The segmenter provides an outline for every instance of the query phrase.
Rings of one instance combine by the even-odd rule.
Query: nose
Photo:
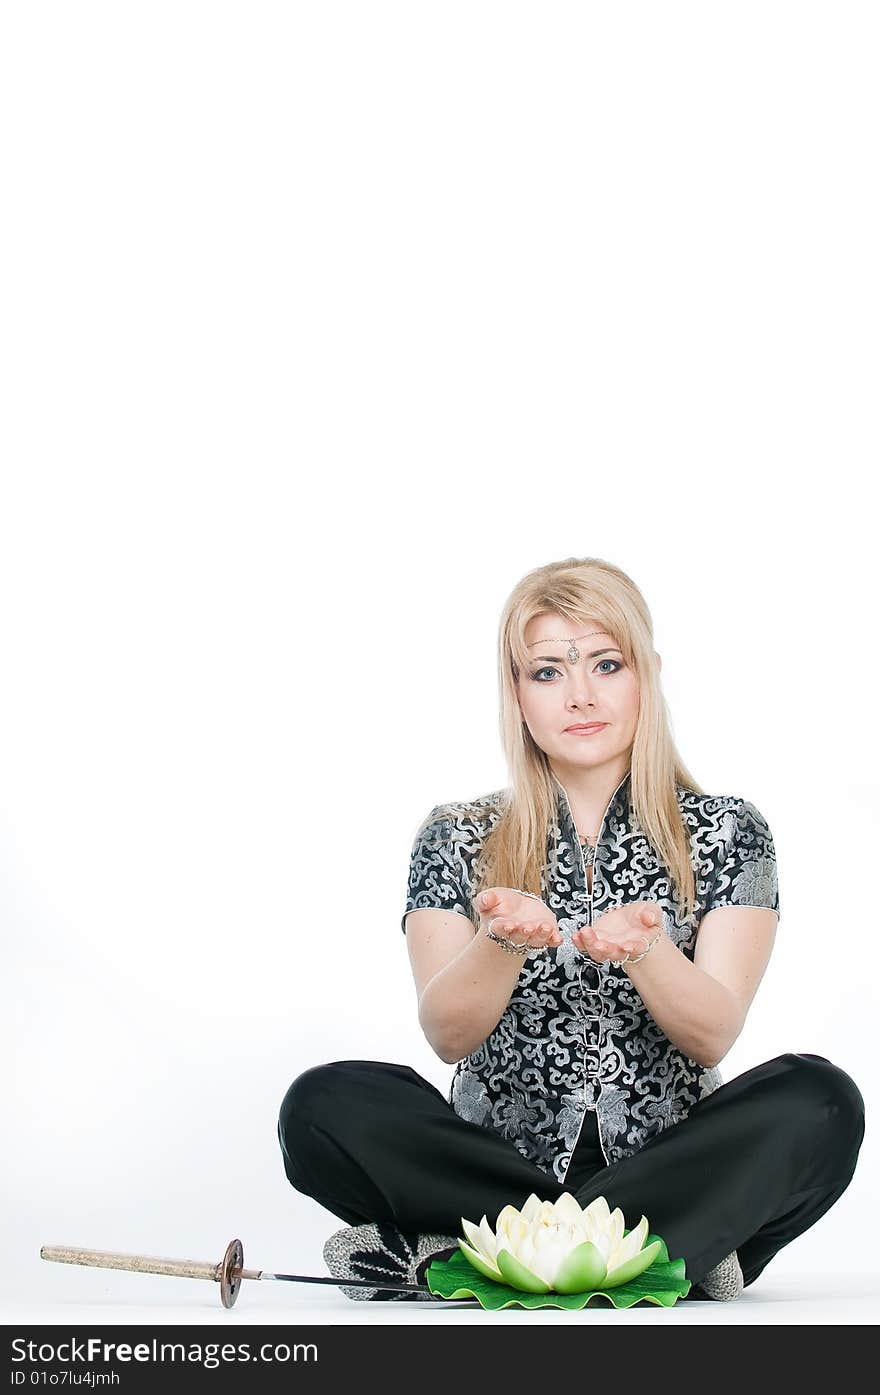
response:
[[[582,670],[579,674],[572,670],[569,681],[569,691],[566,703],[571,707],[575,706],[580,707],[593,705],[595,695],[593,689],[595,682],[586,670]]]

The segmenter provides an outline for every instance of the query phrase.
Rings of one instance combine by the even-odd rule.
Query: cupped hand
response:
[[[505,887],[493,887],[483,891],[476,897],[474,905],[480,914],[480,929],[491,928],[494,934],[506,937],[513,945],[527,945],[536,949],[559,946],[563,940],[554,915],[542,901]]]
[[[662,911],[655,902],[644,901],[631,903],[605,911],[592,926],[585,926],[572,933],[572,944],[598,963],[610,960],[619,963],[626,954],[639,955],[644,951],[648,942],[662,923]]]

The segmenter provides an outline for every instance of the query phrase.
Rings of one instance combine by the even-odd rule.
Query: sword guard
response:
[[[221,1263],[219,1276],[221,1301],[225,1308],[231,1308],[234,1304],[240,1291],[243,1277],[243,1246],[240,1239],[234,1239],[228,1245]]]

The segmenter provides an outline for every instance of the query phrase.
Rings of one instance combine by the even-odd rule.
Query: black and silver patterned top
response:
[[[623,966],[595,962],[570,943],[573,931],[618,905],[651,899],[662,907],[665,932],[692,961],[701,916],[722,905],[750,905],[779,910],[775,849],[768,824],[755,806],[741,797],[698,794],[678,785],[679,805],[689,831],[698,905],[691,921],[680,918],[670,876],[637,823],[629,803],[629,773],[610,799],[595,846],[592,895],[587,886],[584,855],[566,792],[557,780],[559,841],[550,830],[541,897],[556,916],[563,944],[525,957],[515,989],[496,1028],[473,1053],[456,1064],[448,1099],[458,1115],[510,1138],[521,1153],[559,1181],[565,1179],[587,1110],[595,1110],[602,1153],[609,1164],[639,1150],[654,1136],[683,1119],[695,1103],[723,1083],[718,1067],[703,1067],[676,1047],[653,1019]],[[501,816],[508,791],[500,790],[467,802],[435,806],[413,844],[402,930],[409,910],[431,906],[458,912],[480,923],[471,901],[471,871],[482,840]]]

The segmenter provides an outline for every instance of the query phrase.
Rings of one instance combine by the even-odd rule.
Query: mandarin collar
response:
[[[605,811],[600,829],[600,833],[608,819],[614,814],[619,814],[623,812],[626,802],[626,787],[631,777],[631,769],[624,776],[612,794]],[[551,775],[557,791],[557,810],[561,820],[566,820],[574,829],[574,821],[570,803],[566,790],[556,776]]]

